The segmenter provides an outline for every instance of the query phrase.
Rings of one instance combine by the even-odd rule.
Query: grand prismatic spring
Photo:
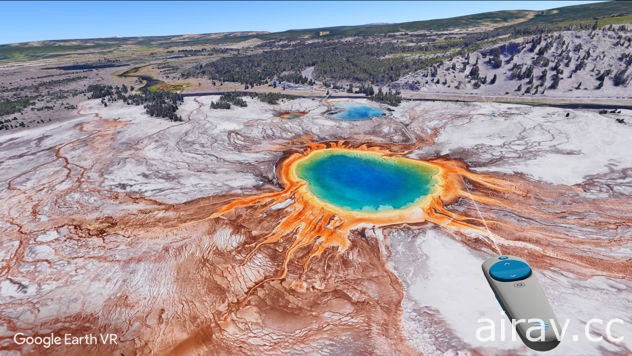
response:
[[[434,312],[418,314],[407,307],[418,294],[429,305],[433,294],[447,321],[462,302],[478,316],[489,296],[481,290],[481,300],[448,299],[440,293],[455,293],[464,283],[476,289],[480,256],[496,253],[520,255],[546,274],[556,277],[556,271],[570,271],[574,280],[629,281],[630,260],[611,254],[629,245],[630,205],[627,196],[586,196],[590,185],[551,184],[520,173],[521,163],[507,173],[479,159],[499,150],[495,145],[462,151],[441,149],[443,132],[458,128],[470,133],[469,122],[487,126],[480,132],[511,141],[511,134],[532,123],[523,110],[533,110],[546,117],[546,109],[500,106],[497,117],[464,108],[443,103],[405,104],[396,117],[350,122],[321,115],[332,109],[306,100],[292,102],[292,106],[247,112],[237,117],[232,112],[206,113],[210,98],[187,99],[191,120],[181,124],[145,119],[114,120],[109,117],[137,117],[139,108],[112,105],[103,109],[96,100],[82,105],[83,118],[40,133],[27,131],[2,143],[10,158],[5,164],[6,187],[1,193],[9,208],[2,212],[9,255],[0,272],[11,278],[2,283],[2,292],[29,303],[5,302],[2,312],[14,320],[8,327],[11,333],[24,330],[36,335],[44,329],[77,334],[107,332],[121,334],[121,345],[78,349],[75,354],[121,352],[128,354],[256,353],[262,344],[271,355],[300,348],[308,354],[334,339],[332,350],[415,354],[402,330],[427,330],[441,339],[428,343],[440,346],[447,329]],[[474,267],[469,276],[459,276],[458,286],[415,284],[443,277],[445,258],[464,259],[469,256]],[[611,284],[591,291],[592,308],[609,307],[601,303]],[[303,112],[313,110],[298,120],[280,120],[277,112]],[[410,141],[396,118],[413,118]],[[577,124],[572,122],[555,139],[572,137]],[[570,122],[556,110],[551,125]],[[527,157],[521,146],[507,145],[517,157]],[[577,311],[564,299],[557,299],[568,313]],[[565,280],[549,279],[551,284],[564,290]],[[586,114],[582,126],[601,122]],[[532,139],[543,137],[536,121]],[[490,302],[488,313],[497,313],[497,306]],[[466,318],[456,314],[455,328]],[[61,301],[71,309],[59,311]],[[353,139],[339,141],[343,134]],[[424,321],[410,324],[408,318]],[[575,292],[566,287],[570,299]]]
[[[349,245],[348,235],[351,230],[363,225],[384,226],[397,224],[430,222],[452,229],[466,229],[485,232],[485,222],[475,218],[461,216],[448,210],[443,206],[464,197],[483,203],[491,203],[493,199],[471,194],[465,187],[464,178],[500,192],[515,189],[512,184],[487,176],[475,174],[466,170],[461,162],[445,160],[421,161],[397,156],[389,150],[363,145],[353,149],[341,142],[326,144],[310,144],[303,153],[294,153],[280,163],[278,175],[279,181],[284,188],[282,191],[258,195],[236,200],[220,208],[212,217],[217,217],[240,207],[256,207],[264,209],[288,200],[293,202],[285,209],[288,213],[281,222],[251,253],[249,258],[260,245],[275,243],[285,236],[294,235],[293,242],[287,251],[281,275],[275,278],[284,278],[289,261],[299,249],[311,246],[305,264],[306,268],[311,258],[319,256],[329,247],[336,247],[340,251],[346,250]],[[472,221],[480,222],[476,226]]]
[[[401,224],[419,224],[429,222],[467,237],[466,244],[500,253],[522,249],[524,244],[512,240],[525,233],[524,229],[505,222],[475,216],[465,216],[446,207],[462,198],[472,201],[478,212],[477,204],[513,209],[519,209],[536,217],[544,217],[540,212],[500,198],[506,195],[518,195],[526,198],[530,195],[523,185],[513,181],[469,171],[463,162],[449,159],[417,160],[404,157],[405,152],[393,152],[386,148],[363,145],[355,147],[341,141],[337,142],[309,144],[303,152],[291,154],[277,165],[277,178],[284,190],[236,199],[220,208],[211,217],[218,217],[238,208],[251,207],[258,213],[289,201],[289,205],[283,208],[287,213],[273,231],[255,246],[246,259],[251,258],[262,245],[275,243],[286,237],[293,240],[287,250],[280,274],[263,280],[285,278],[289,262],[299,250],[310,247],[303,264],[306,271],[310,261],[332,246],[341,252],[349,247],[349,233],[355,228],[366,226],[385,226]],[[557,253],[558,263],[577,263],[574,256]],[[624,274],[625,267],[621,265],[612,270],[616,276]],[[549,233],[542,234],[553,241],[559,240],[560,236]],[[600,262],[584,259],[585,268]],[[476,186],[486,193],[470,189],[468,185]],[[492,233],[491,227],[502,234]],[[477,237],[469,237],[473,232]]]
[[[436,167],[417,161],[383,156],[370,152],[331,149],[314,152],[300,162],[296,164],[296,176],[308,183],[308,190],[319,199],[332,205],[330,208],[338,207],[347,210],[372,212],[405,208],[418,202],[431,193],[435,182],[434,175],[439,171]]]

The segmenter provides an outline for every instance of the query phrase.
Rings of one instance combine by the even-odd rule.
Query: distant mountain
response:
[[[482,97],[505,101],[536,102],[606,102],[611,106],[629,100],[632,77],[632,2],[615,1],[570,6],[542,11],[498,11],[451,18],[390,24],[371,24],[292,30],[273,33],[252,31],[223,33],[41,41],[0,46],[0,124],[7,129],[30,127],[64,117],[87,97],[92,97],[89,88],[120,89],[122,81],[130,88],[146,88],[151,92],[183,92],[187,94],[214,93],[237,90],[262,93],[269,92],[297,95],[357,95],[392,104],[404,98],[447,98]]]
[[[6,48],[27,47],[41,47],[74,45],[78,44],[96,46],[119,45],[143,45],[163,47],[189,45],[212,44],[240,41],[255,38],[263,40],[319,37],[324,36],[330,37],[380,35],[402,32],[436,31],[446,31],[481,27],[494,28],[504,27],[508,29],[535,26],[559,27],[575,23],[585,23],[607,18],[619,18],[628,19],[632,18],[632,1],[613,1],[590,4],[585,4],[551,9],[542,11],[512,10],[489,12],[449,18],[389,24],[370,24],[351,26],[341,26],[291,30],[273,33],[258,31],[248,31],[190,35],[158,36],[126,37],[117,37],[93,39],[57,40],[24,43],[0,46],[0,60]]]
[[[520,10],[522,11],[497,11],[444,19],[427,20],[392,24],[380,24],[356,26],[343,26],[318,28],[286,31],[267,35],[268,38],[314,36],[315,33],[327,32],[331,36],[353,36],[382,35],[391,33],[406,32],[431,31],[444,31],[477,27],[490,26],[497,27],[513,23],[526,21],[535,13],[532,11]]]

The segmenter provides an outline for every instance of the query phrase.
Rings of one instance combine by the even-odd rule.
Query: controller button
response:
[[[492,278],[499,281],[505,282],[509,282],[521,280],[526,278],[531,275],[531,269],[528,264],[521,261],[515,260],[506,260],[497,262],[491,267],[489,272]]]

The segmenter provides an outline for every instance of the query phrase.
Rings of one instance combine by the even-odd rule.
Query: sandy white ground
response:
[[[426,159],[445,155],[466,161],[474,171],[516,173],[553,185],[583,185],[586,192],[595,196],[629,196],[632,192],[632,156],[628,151],[632,118],[632,112],[601,115],[595,110],[574,110],[505,104],[406,102],[388,116],[365,121],[340,121],[326,113],[328,106],[316,99],[285,101],[275,107],[248,98],[248,107],[212,111],[209,104],[218,97],[186,98],[179,112],[184,119],[180,124],[146,116],[142,108],[115,104],[103,108],[97,100],[82,103],[83,118],[0,136],[3,157],[0,161],[0,179],[9,217],[33,224],[46,221],[53,206],[43,205],[36,217],[31,218],[30,201],[10,199],[15,193],[8,186],[28,191],[45,187],[36,198],[68,189],[63,160],[56,159],[53,148],[98,134],[112,132],[111,141],[102,147],[65,146],[60,152],[72,163],[97,170],[86,173],[86,184],[101,181],[101,188],[176,204],[203,197],[227,194],[250,194],[276,186],[274,165],[293,144],[301,148],[301,142],[346,140],[374,143],[402,143],[425,142],[411,157]],[[404,285],[403,323],[411,344],[427,354],[452,353],[479,347],[485,352],[527,352],[522,343],[480,343],[474,335],[479,317],[501,319],[500,310],[480,272],[480,264],[490,253],[467,249],[456,238],[433,228],[424,231],[390,227],[385,255],[390,250],[389,263]],[[111,236],[104,240],[73,241],[65,229],[55,229],[35,234],[23,260],[9,278],[0,279],[0,307],[13,300],[38,301],[38,312],[25,308],[2,308],[6,316],[26,325],[80,311],[99,313],[99,308],[125,290],[146,296],[146,303],[156,303],[172,295],[173,264],[145,262],[108,270],[109,263],[90,258],[104,245],[114,247],[106,253],[117,258],[147,257],[181,242],[172,240],[126,248],[121,237]],[[632,317],[631,283],[597,276],[581,282],[573,273],[538,273],[560,319],[571,318],[570,334],[579,334],[586,319],[622,317],[629,327]],[[118,215],[122,209],[136,210],[140,207],[108,204],[88,190],[79,190],[63,198],[63,208],[72,211],[77,204],[86,205],[86,216]],[[563,354],[620,352],[624,349],[608,343],[593,343],[585,341],[564,343],[556,350]],[[94,114],[126,124],[116,129],[90,131],[80,125],[100,122]],[[0,258],[5,262],[13,259],[19,247],[18,240],[6,239],[0,242]],[[598,252],[619,259],[632,259],[630,245],[611,251]],[[305,117],[293,120],[279,119],[276,114],[283,111],[310,111]],[[216,233],[217,245],[207,248],[231,249],[224,228]],[[616,333],[625,337],[624,347],[632,348],[629,328],[615,328]],[[0,224],[2,230],[15,233],[15,226],[5,221]],[[70,168],[70,177],[79,176],[79,168]],[[630,232],[622,229],[618,234],[630,238]],[[73,293],[64,292],[67,285],[73,285]],[[193,230],[192,237],[199,238],[203,233]],[[83,256],[68,264],[65,259]],[[60,278],[42,278],[51,274]]]

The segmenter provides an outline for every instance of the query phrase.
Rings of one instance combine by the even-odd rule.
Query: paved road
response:
[[[403,99],[409,101],[423,101],[468,102],[485,102],[508,103],[521,104],[523,105],[546,106],[573,109],[632,109],[632,104],[613,104],[586,102],[557,102],[549,101],[544,98],[533,99],[528,101],[517,100],[513,97],[491,97],[469,96],[463,96],[458,98],[449,98],[445,97],[433,98],[418,98],[404,97]],[[193,97],[204,96],[221,95],[227,93],[232,93],[232,91],[210,92],[188,93],[183,93],[183,97]],[[367,97],[352,95],[329,95],[328,98],[333,99],[360,99]],[[283,93],[283,95],[294,96],[298,98],[324,99],[326,96],[318,95],[296,95]],[[632,101],[625,101],[628,103],[632,103]],[[565,100],[563,99],[554,99],[557,100]]]

